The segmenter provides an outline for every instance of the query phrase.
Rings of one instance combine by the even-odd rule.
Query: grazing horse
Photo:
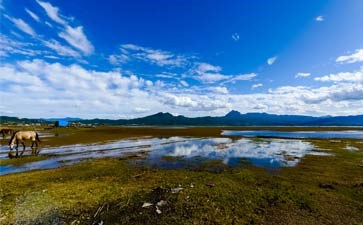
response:
[[[10,136],[13,134],[13,130],[11,129],[1,129],[0,132],[2,135],[3,139],[5,139],[6,135],[10,135]]]
[[[27,140],[31,140],[32,142],[31,149],[32,147],[32,153],[36,153],[33,148],[34,144],[38,147],[38,141],[39,143],[42,141],[40,141],[38,133],[34,131],[16,131],[12,136],[9,142],[10,150],[9,154],[9,158],[11,158],[14,156],[11,154],[15,144],[16,144],[16,148],[15,146],[16,152],[16,156],[14,157],[18,157],[18,146],[20,141],[23,146],[23,150],[20,155],[21,156],[22,156],[25,150],[25,141]]]

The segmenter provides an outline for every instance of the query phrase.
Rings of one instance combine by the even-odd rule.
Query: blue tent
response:
[[[59,120],[59,126],[62,126],[63,127],[68,125],[68,120]]]

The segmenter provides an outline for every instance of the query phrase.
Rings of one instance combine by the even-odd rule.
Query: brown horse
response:
[[[16,148],[15,146],[16,152],[16,156],[14,157],[18,157],[18,149],[19,141],[23,146],[23,150],[20,155],[21,156],[22,156],[26,148],[25,143],[26,140],[31,140],[32,142],[31,149],[32,147],[32,153],[35,154],[36,154],[36,150],[35,148],[35,152],[33,148],[35,143],[37,149],[38,145],[38,141],[39,143],[42,141],[40,141],[38,133],[34,131],[16,131],[12,136],[9,142],[10,150],[9,154],[9,158],[13,158],[12,151],[14,149],[14,145],[16,144]]]
[[[3,139],[5,139],[6,135],[7,135],[11,136],[13,133],[13,129],[8,129],[4,128],[6,129],[1,129],[0,132],[2,135]]]

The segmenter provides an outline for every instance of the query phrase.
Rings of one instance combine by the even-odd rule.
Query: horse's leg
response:
[[[35,149],[35,155],[39,155],[40,149],[39,150],[37,146]]]
[[[38,148],[38,144],[36,140],[32,141],[32,146],[31,147],[33,156],[34,155],[38,155],[38,151],[37,153]],[[35,143],[35,148],[34,146]]]
[[[34,141],[32,141],[31,150],[32,148],[32,155],[35,155],[34,150],[35,150],[33,146],[34,146]]]
[[[38,155],[40,150],[38,148],[38,141],[35,141],[36,149],[35,147],[36,155]]]
[[[18,156],[18,148],[19,142],[20,141],[16,140],[16,159]]]
[[[26,146],[25,147],[25,142],[23,141],[21,142],[23,146],[23,149],[20,155],[21,156],[24,154]]]

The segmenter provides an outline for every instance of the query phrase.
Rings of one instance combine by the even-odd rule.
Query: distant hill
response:
[[[9,123],[22,123],[26,124],[31,123],[44,123],[45,121],[46,120],[40,119],[34,119],[22,118],[14,117],[4,116],[0,116],[0,124]]]
[[[93,124],[116,125],[174,125],[197,126],[363,126],[363,115],[351,116],[346,116],[330,117],[332,116],[319,117],[296,115],[279,115],[263,113],[250,113],[242,114],[237,111],[233,110],[224,116],[216,117],[209,117],[211,116],[189,118],[184,116],[174,116],[169,113],[164,113],[160,112],[156,114],[140,118],[125,120],[127,119],[113,120],[98,119],[88,120],[81,120],[78,122]]]
[[[52,122],[61,120],[70,121],[70,122],[73,121],[78,121],[83,119],[79,118],[65,117],[67,118],[54,118],[44,119],[44,120]]]
[[[150,126],[154,125],[167,126],[171,125],[190,126],[363,126],[363,115],[347,116],[337,116],[335,117],[331,116],[319,117],[296,115],[279,115],[264,113],[250,113],[242,114],[238,111],[232,110],[224,116],[214,117],[208,116],[191,118],[183,116],[175,116],[169,113],[160,112],[149,116],[133,119],[120,119],[116,120],[106,119],[90,119],[88,120],[76,118],[42,119],[21,119],[13,117],[0,116],[0,123],[12,122],[21,123],[19,122],[31,123],[35,123],[60,120],[64,120],[83,123],[84,124],[107,125],[121,125]]]

